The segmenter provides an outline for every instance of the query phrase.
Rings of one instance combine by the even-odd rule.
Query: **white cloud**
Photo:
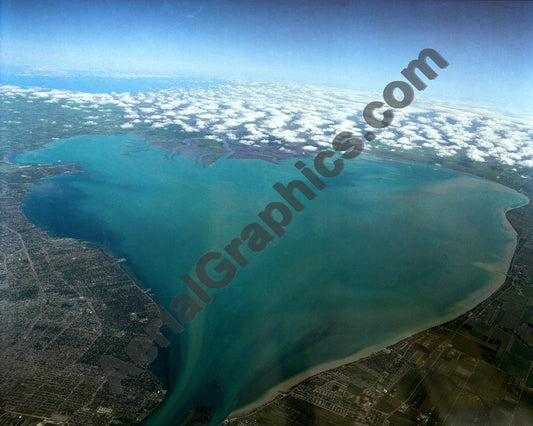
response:
[[[207,131],[215,140],[226,141],[229,145],[237,143],[256,146],[267,143],[275,143],[280,151],[312,152],[320,148],[330,146],[332,138],[340,131],[350,131],[360,137],[368,130],[373,130],[380,141],[392,147],[405,149],[432,148],[439,156],[451,156],[463,150],[473,161],[490,161],[527,166],[533,165],[533,131],[530,117],[511,117],[481,108],[447,104],[416,99],[408,108],[394,111],[396,119],[386,129],[371,129],[362,118],[362,111],[368,102],[379,99],[378,95],[348,90],[290,85],[240,83],[228,85],[220,85],[205,89],[200,87],[169,89],[143,93],[94,94],[53,89],[23,89],[13,86],[0,86],[0,94],[6,97],[27,96],[47,102],[71,101],[64,108],[98,108],[99,113],[110,112],[105,106],[111,104],[123,108],[125,122],[121,128],[131,128],[134,123],[144,122],[156,127],[179,125],[186,131]]]

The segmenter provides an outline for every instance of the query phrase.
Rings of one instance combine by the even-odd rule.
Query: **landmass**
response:
[[[0,163],[0,324],[0,425],[58,424],[86,425],[91,424],[136,424],[163,401],[165,392],[157,377],[148,369],[149,353],[154,338],[164,345],[159,332],[162,321],[159,307],[120,267],[114,259],[100,250],[70,238],[53,238],[29,221],[20,209],[28,186],[40,178],[78,172],[76,165],[27,167],[12,164],[8,159],[15,153],[39,147],[55,138],[76,135],[80,128],[63,128],[65,122],[76,123],[75,118],[61,111],[61,104],[39,109],[21,99],[13,107],[3,106],[1,137],[3,158]],[[42,124],[41,117],[55,117],[62,129]],[[15,110],[28,115],[23,126],[12,119]]]
[[[71,172],[67,167],[12,167],[10,171],[0,173],[0,239],[1,243],[0,294],[0,366],[0,424],[33,424],[46,420],[71,424],[106,424],[113,420],[126,425],[138,421],[162,401],[165,393],[155,375],[148,370],[144,352],[154,339],[161,324],[159,308],[122,270],[114,260],[98,249],[92,249],[73,239],[52,237],[28,221],[20,209],[28,184],[39,178]],[[131,342],[139,342],[140,346],[132,346]]]

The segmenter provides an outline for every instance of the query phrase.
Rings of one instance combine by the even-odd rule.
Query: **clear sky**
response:
[[[400,71],[426,47],[435,49],[451,64],[423,95],[471,102],[481,105],[497,105],[533,111],[533,2],[407,1],[293,1],[289,0],[239,1],[112,1],[52,1],[1,0],[1,63],[4,69],[15,66],[37,73],[66,73],[192,76],[323,85],[368,90],[381,90],[388,82],[402,78]]]

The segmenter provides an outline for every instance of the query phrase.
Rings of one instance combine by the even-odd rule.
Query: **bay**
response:
[[[479,302],[502,283],[516,244],[514,232],[502,213],[527,202],[526,197],[492,182],[433,166],[383,161],[364,153],[348,163],[340,176],[324,180],[327,185],[312,201],[299,196],[306,209],[295,213],[284,237],[277,237],[260,253],[245,252],[251,264],[238,270],[235,280],[226,288],[209,291],[213,299],[181,335],[171,336],[172,346],[154,366],[171,387],[167,399],[145,422],[151,425],[180,423],[197,404],[215,407],[214,424],[224,419],[230,412],[260,399],[271,387],[318,365],[349,356],[369,346],[381,345],[454,316]],[[189,159],[173,156],[136,138],[125,135],[108,136],[85,136],[53,142],[36,151],[21,153],[15,160],[22,164],[78,163],[83,172],[40,180],[31,187],[22,207],[30,220],[57,236],[95,242],[118,258],[126,258],[127,267],[166,308],[177,294],[189,292],[179,278],[186,273],[193,275],[197,260],[208,251],[221,251],[250,222],[261,222],[257,215],[270,201],[284,201],[271,185],[303,178],[291,159],[274,164],[252,159],[221,159],[207,169]],[[303,160],[312,168],[312,159]]]

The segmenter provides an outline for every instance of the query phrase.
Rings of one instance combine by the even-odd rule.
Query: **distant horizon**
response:
[[[1,0],[1,71],[4,75],[14,70],[30,75],[115,77],[126,78],[194,78],[326,86],[379,92],[387,82],[401,78],[400,71],[423,48],[435,48],[451,64],[447,79],[433,83],[430,99],[442,97],[470,99],[477,105],[500,105],[512,110],[533,111],[533,4],[525,2],[379,1],[371,4],[358,2],[328,1],[244,2],[235,0],[190,2],[186,1],[59,1],[43,3],[28,1]]]
[[[97,74],[78,73],[66,74],[56,74],[6,73],[0,72],[0,86],[15,86],[26,89],[64,90],[94,94],[151,92],[168,89],[200,87],[205,88],[220,84],[230,85],[251,84],[288,86],[345,90],[372,95],[380,96],[380,90],[369,90],[323,84],[304,84],[291,81],[259,81],[240,79],[226,79],[188,75],[153,75]],[[428,91],[416,92],[414,103],[418,99],[435,102],[453,107],[478,108],[489,111],[499,112],[511,117],[533,118],[533,109],[527,110],[510,106],[505,104],[489,103],[482,99],[476,99],[446,95],[435,96]],[[82,80],[86,85],[79,86]]]

